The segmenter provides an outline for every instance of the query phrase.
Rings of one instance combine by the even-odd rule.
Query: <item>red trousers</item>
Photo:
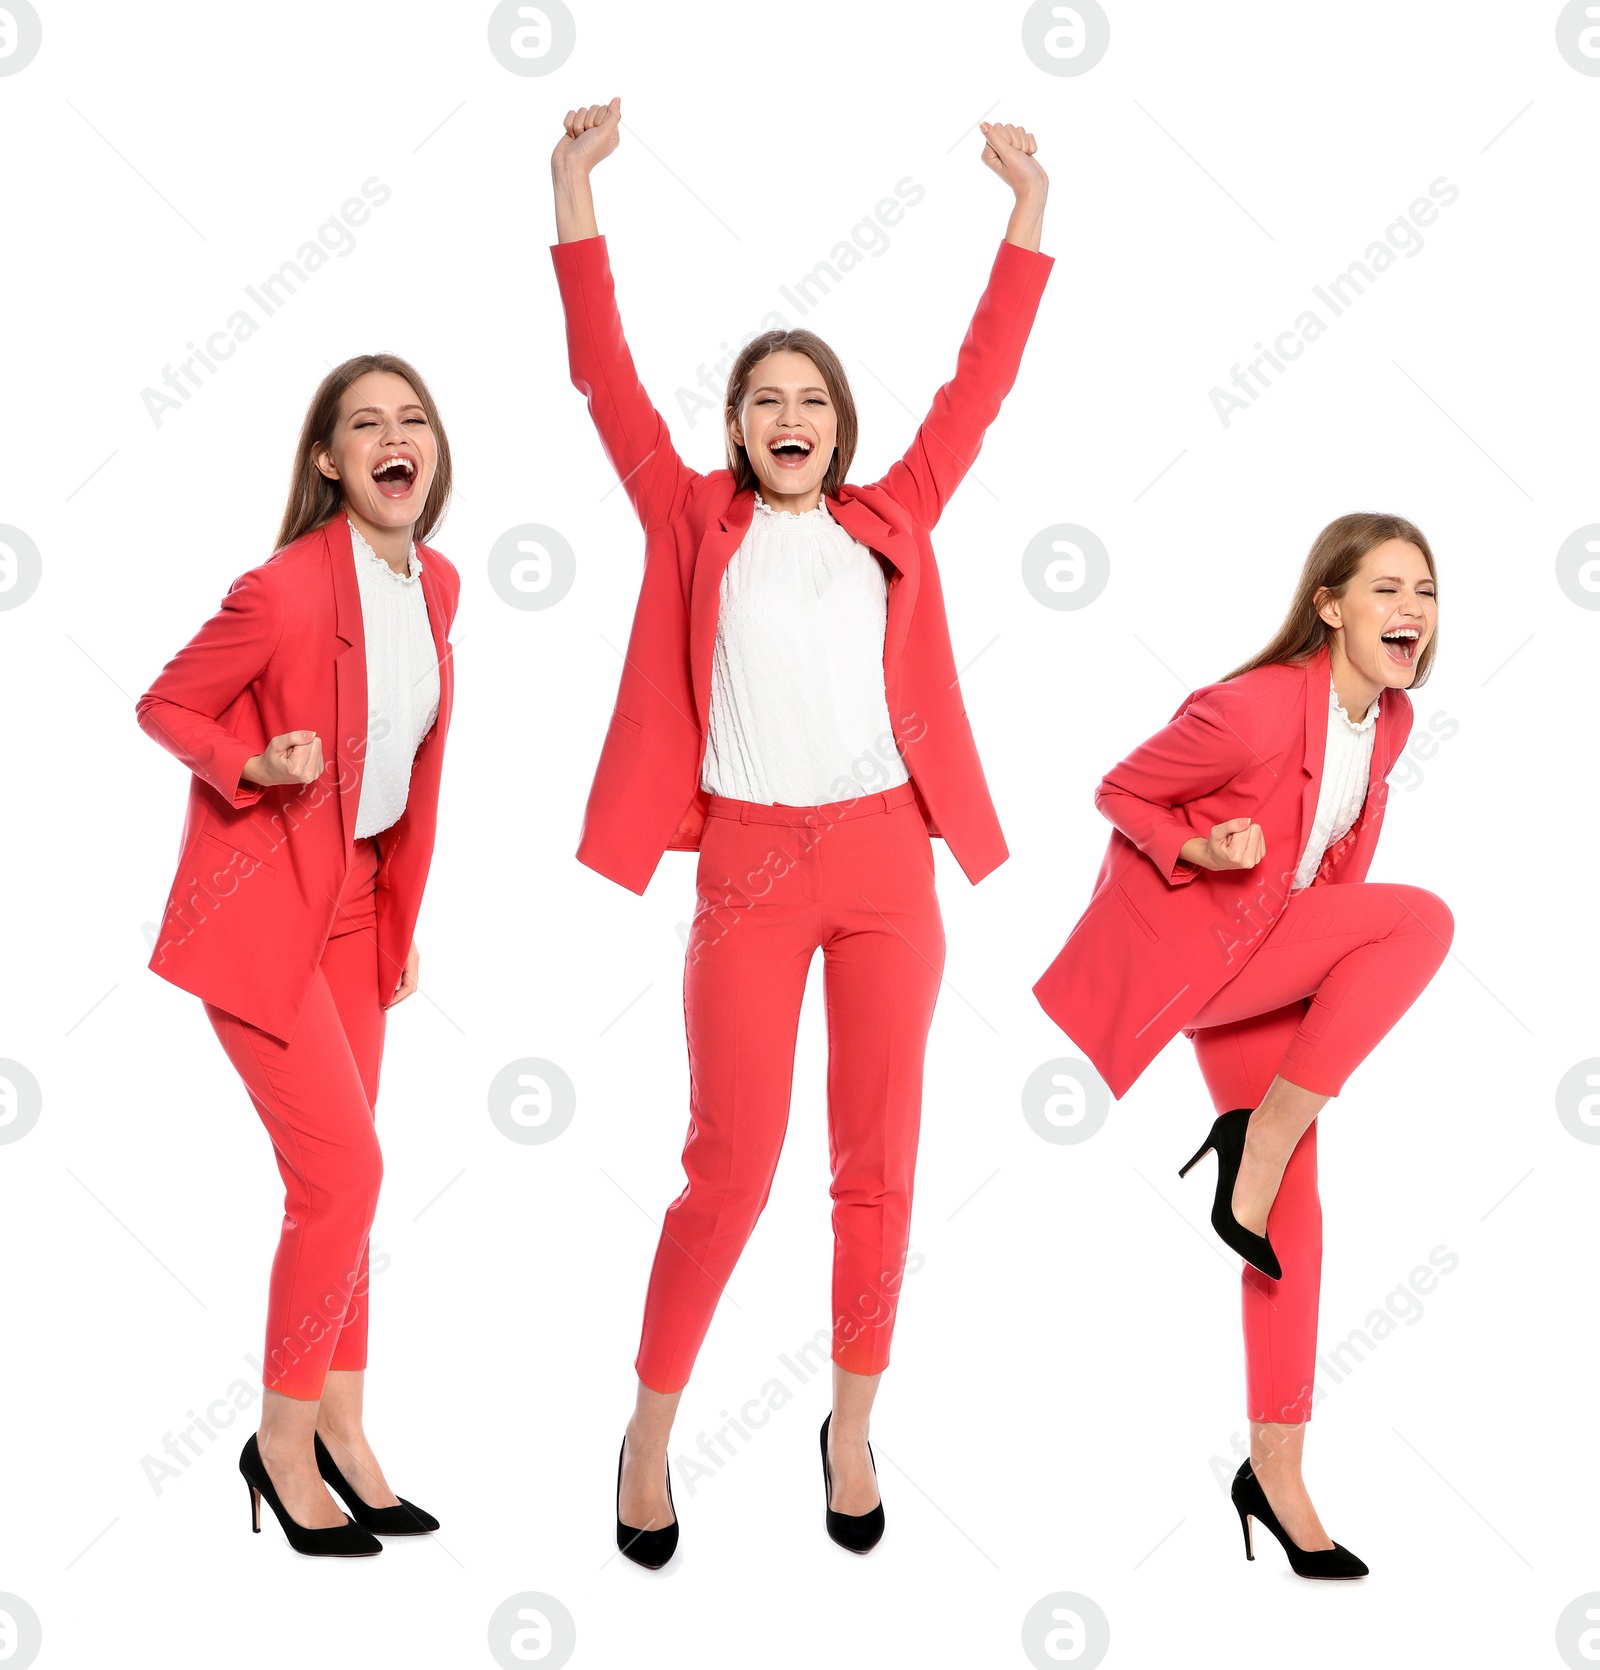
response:
[[[1258,1106],[1275,1076],[1330,1097],[1413,1003],[1445,958],[1453,933],[1452,913],[1436,895],[1412,886],[1364,883],[1313,885],[1294,894],[1242,971],[1215,993],[1187,1029],[1216,1111]],[[1311,1416],[1322,1248],[1315,1119],[1292,1154],[1268,1219],[1267,1232],[1285,1273],[1277,1282],[1247,1264],[1241,1280],[1249,1420],[1298,1424]]]
[[[648,1287],[636,1371],[646,1386],[667,1393],[685,1386],[721,1293],[769,1196],[789,1114],[795,1042],[804,987],[814,951],[823,950],[828,1048],[827,1087],[833,1233],[832,1356],[846,1370],[871,1375],[886,1367],[907,1249],[926,1042],[942,974],[945,945],[929,837],[909,783],[884,792],[819,807],[765,806],[713,796],[699,854],[696,909],[686,954],[684,1000],[691,1084],[691,1118],[682,1160],[688,1183],[666,1212]]]
[[[271,1274],[263,1365],[265,1387],[305,1401],[319,1399],[327,1370],[361,1370],[367,1363],[368,1240],[382,1178],[382,1160],[373,1118],[387,1015],[381,1005],[375,899],[378,850],[371,837],[358,839],[334,923],[292,1040],[287,1044],[207,1002],[205,1011],[271,1138],[286,1193],[280,1238]]]

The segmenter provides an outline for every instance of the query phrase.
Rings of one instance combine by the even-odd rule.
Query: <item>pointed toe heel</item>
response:
[[[1281,1279],[1281,1266],[1269,1239],[1246,1228],[1233,1215],[1231,1200],[1242,1159],[1248,1122],[1253,1110],[1241,1107],[1218,1116],[1206,1138],[1194,1155],[1179,1169],[1180,1180],[1209,1152],[1217,1155],[1217,1179],[1210,1220],[1214,1231],[1222,1241],[1254,1267],[1273,1280]]]
[[[1294,1543],[1277,1519],[1253,1470],[1250,1460],[1246,1458],[1234,1478],[1230,1495],[1242,1525],[1247,1559],[1253,1560],[1252,1520],[1259,1520],[1279,1542],[1293,1571],[1302,1578],[1326,1580],[1351,1580],[1369,1575],[1368,1566],[1339,1542],[1327,1550],[1305,1550]]]
[[[314,1446],[319,1473],[323,1479],[342,1499],[352,1519],[369,1532],[379,1535],[416,1535],[439,1530],[439,1521],[431,1514],[403,1498],[396,1504],[375,1507],[367,1504],[348,1483],[319,1434],[314,1434]]]
[[[626,1441],[626,1436],[619,1451],[617,1486],[616,1540],[619,1551],[635,1563],[650,1570],[657,1570],[666,1565],[676,1552],[679,1540],[679,1530],[672,1493],[669,1464],[666,1473],[667,1494],[674,1513],[673,1521],[661,1529],[641,1529],[626,1525],[620,1517],[620,1488]]]
[[[382,1552],[382,1544],[368,1531],[349,1519],[339,1526],[316,1528],[301,1525],[291,1517],[282,1503],[261,1458],[256,1434],[252,1433],[241,1452],[239,1467],[249,1486],[252,1532],[260,1533],[260,1500],[265,1497],[292,1548],[303,1555],[330,1557],[363,1557]]]
[[[830,1538],[839,1546],[855,1553],[866,1554],[881,1540],[886,1525],[882,1501],[863,1515],[848,1515],[834,1511],[831,1507],[831,1476],[827,1456],[827,1444],[832,1411],[821,1425],[820,1438],[825,1490],[825,1527]],[[869,1442],[868,1453],[876,1477],[875,1459]]]

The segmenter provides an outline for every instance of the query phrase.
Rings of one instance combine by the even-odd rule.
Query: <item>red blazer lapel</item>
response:
[[[1314,824],[1326,754],[1328,723],[1328,707],[1331,684],[1331,658],[1325,647],[1311,657],[1305,665],[1304,749],[1302,759],[1305,780],[1302,794],[1300,823],[1296,838],[1295,860],[1296,866]]]
[[[323,526],[336,610],[336,635],[347,646],[335,656],[337,733],[334,742],[334,759],[324,761],[335,766],[345,851],[348,856],[352,847],[367,740],[367,673],[361,603],[348,518],[341,512]]]
[[[848,496],[827,500],[830,514],[854,539],[883,556],[895,570],[888,580],[886,633],[883,657],[886,685],[892,689],[893,675],[908,636],[920,579],[920,559],[914,539],[900,535],[860,499]],[[841,491],[849,496],[852,490],[846,485]]]
[[[754,491],[747,489],[735,494],[727,509],[704,532],[697,551],[691,585],[689,648],[694,694],[702,735],[709,732],[711,673],[715,644],[720,583],[729,562],[745,536],[754,514]]]

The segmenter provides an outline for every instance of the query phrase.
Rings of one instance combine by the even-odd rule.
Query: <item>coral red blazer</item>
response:
[[[217,612],[167,665],[136,705],[139,724],[192,771],[180,858],[149,967],[163,978],[285,1041],[291,1038],[330,931],[350,859],[367,741],[368,701],[362,610],[347,518],[342,512],[235,580]],[[441,553],[418,544],[424,595],[439,664],[440,708],[414,759],[405,813],[378,837],[377,946],[382,990],[391,995],[403,972],[432,856],[440,769],[452,706],[453,671],[448,634],[460,595],[457,571]],[[241,780],[241,769],[275,734],[313,728],[322,740],[326,769],[312,784],[263,787]]]
[[[708,804],[699,784],[707,732],[720,582],[753,517],[753,491],[735,493],[731,471],[695,472],[675,452],[666,424],[641,386],[621,328],[604,237],[553,245],[552,254],[565,311],[571,380],[585,396],[607,456],[622,480],[646,533],[645,567],[618,695],[586,806],[578,858],[632,891],[643,893],[664,850],[698,849]],[[930,834],[941,835],[974,883],[1008,857],[961,698],[930,535],[948,498],[976,459],[985,433],[1013,383],[1053,259],[1003,241],[950,380],[939,390],[905,457],[871,486],[844,486],[826,502],[836,522],[890,564],[883,674],[892,726]]]
[[[1083,1051],[1119,1099],[1154,1057],[1258,948],[1286,902],[1317,808],[1328,723],[1330,660],[1326,647],[1302,665],[1270,665],[1190,693],[1167,726],[1109,771],[1095,792],[1096,807],[1115,825],[1090,904],[1033,990],[1043,1008]],[[1382,823],[1389,772],[1407,741],[1412,721],[1411,699],[1398,687],[1381,692],[1368,792],[1356,824],[1323,855],[1318,883],[1359,883],[1367,873]],[[1263,830],[1266,857],[1253,870],[1209,871],[1179,859],[1182,844],[1225,820],[1250,816]]]

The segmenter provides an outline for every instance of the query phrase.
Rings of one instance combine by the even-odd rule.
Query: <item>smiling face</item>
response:
[[[763,498],[788,500],[798,497],[817,501],[837,443],[838,415],[821,372],[808,356],[786,349],[769,355],[752,367],[744,399],[729,428],[736,444],[743,446],[763,490]]]
[[[1392,538],[1369,549],[1341,597],[1324,594],[1317,611],[1334,631],[1333,647],[1361,677],[1377,687],[1408,687],[1415,677],[1422,653],[1437,628],[1436,584],[1421,550],[1409,541]]]
[[[409,529],[421,515],[437,465],[437,440],[424,408],[408,380],[392,372],[371,371],[355,379],[342,393],[330,443],[313,449],[314,464],[325,477],[338,481],[347,509],[375,527],[394,530]]]

